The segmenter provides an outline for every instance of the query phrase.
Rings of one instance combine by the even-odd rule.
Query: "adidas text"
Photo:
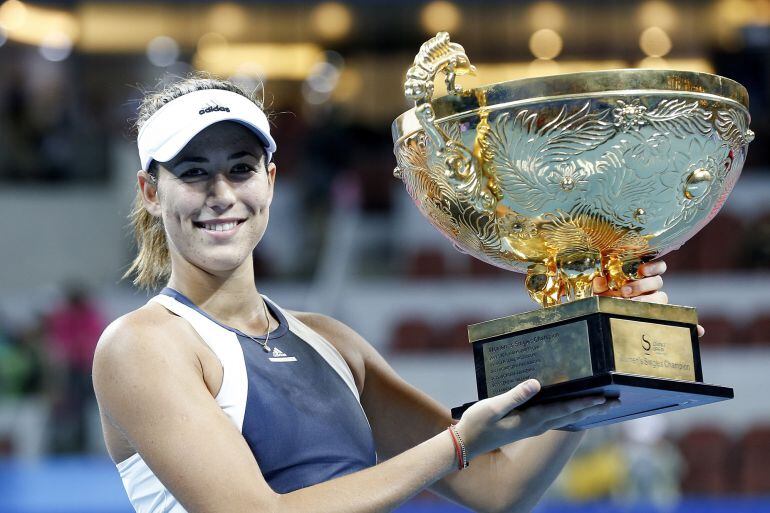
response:
[[[223,107],[216,105],[214,106],[210,106],[200,110],[198,115],[203,115],[203,114],[217,111],[230,112],[230,109],[227,107]]]

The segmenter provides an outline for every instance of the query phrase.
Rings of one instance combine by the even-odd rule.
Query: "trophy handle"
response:
[[[455,84],[455,80],[458,75],[470,74],[475,75],[476,68],[472,66],[461,45],[450,42],[448,32],[439,32],[437,35],[423,44],[414,60],[412,67],[407,71],[404,92],[407,99],[415,102],[415,114],[430,141],[436,149],[437,155],[444,156],[447,168],[457,170],[466,169],[471,165],[472,153],[460,143],[450,138],[435,124],[435,112],[431,104],[434,91],[434,82],[436,75],[440,72],[444,73],[448,94],[464,94],[463,89]]]

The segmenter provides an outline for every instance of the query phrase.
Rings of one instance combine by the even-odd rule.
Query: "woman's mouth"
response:
[[[201,229],[206,232],[216,236],[220,235],[225,236],[230,235],[236,232],[239,225],[246,221],[242,219],[228,219],[226,220],[211,220],[199,222],[193,222],[193,225],[197,228]]]

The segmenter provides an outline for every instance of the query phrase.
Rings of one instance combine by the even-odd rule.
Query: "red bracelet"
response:
[[[458,471],[468,467],[467,452],[464,444],[461,438],[454,425],[450,425],[448,428],[454,444],[457,458],[458,462]]]

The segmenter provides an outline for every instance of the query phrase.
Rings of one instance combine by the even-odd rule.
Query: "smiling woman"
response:
[[[147,94],[140,105],[137,123],[139,130],[138,141],[143,170],[139,172],[140,185],[130,217],[138,249],[138,254],[123,277],[135,275],[134,284],[148,289],[158,285],[171,274],[171,263],[161,216],[154,216],[146,209],[142,192],[142,178],[156,185],[159,175],[159,161],[166,161],[176,156],[184,143],[192,138],[202,128],[232,117],[230,107],[210,103],[225,95],[225,102],[236,102],[239,107],[256,118],[252,126],[253,134],[268,145],[260,144],[253,151],[259,156],[265,155],[264,166],[270,160],[276,144],[270,136],[268,123],[261,104],[257,99],[230,82],[200,75],[176,82],[158,92]],[[190,156],[183,161],[175,162],[174,168],[190,162],[201,163],[202,156]],[[244,119],[232,118],[245,126],[249,126]],[[187,130],[174,130],[180,126],[187,126]],[[191,175],[198,171],[187,170]]]
[[[315,313],[286,311],[256,290],[251,255],[266,230],[277,171],[271,157],[277,148],[261,105],[229,82],[193,76],[147,96],[140,109],[138,147],[142,167],[137,174],[138,193],[132,216],[139,252],[127,275],[136,274],[135,283],[146,288],[166,287],[145,305],[113,322],[102,335],[94,357],[93,378],[106,445],[135,509],[144,512],[270,512],[359,513],[391,510],[426,488],[477,511],[518,511],[532,508],[577,447],[581,434],[549,431],[605,411],[615,403],[595,396],[514,411],[541,388],[531,379],[500,395],[475,403],[455,425],[447,409],[400,378],[370,344],[341,322]],[[662,267],[645,263],[631,295],[659,301]]]

